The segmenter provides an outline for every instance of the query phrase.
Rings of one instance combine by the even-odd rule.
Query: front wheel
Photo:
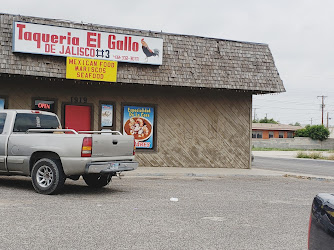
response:
[[[34,188],[38,193],[45,194],[53,194],[60,190],[63,186],[66,178],[64,173],[60,162],[56,160],[47,158],[42,158],[35,163],[32,169],[31,175],[32,177],[32,184]]]
[[[108,174],[110,175],[91,174],[86,174],[88,175],[83,175],[83,178],[85,182],[88,186],[96,188],[100,188],[105,186],[109,184],[111,180],[112,176],[112,175]]]

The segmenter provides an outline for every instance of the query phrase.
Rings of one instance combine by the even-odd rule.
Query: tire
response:
[[[48,194],[54,194],[60,190],[64,185],[66,178],[61,165],[59,161],[52,159],[46,158],[42,158],[36,162],[33,166],[31,174],[32,180],[32,184],[34,188],[38,193],[50,195]]]
[[[101,188],[107,185],[111,182],[112,175],[108,174],[107,175],[93,174],[86,174],[88,175],[83,175],[83,178],[86,184],[91,187],[97,188]]]

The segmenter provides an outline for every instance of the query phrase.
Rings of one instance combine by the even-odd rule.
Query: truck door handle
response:
[[[117,140],[113,140],[113,144],[115,145],[119,142]]]

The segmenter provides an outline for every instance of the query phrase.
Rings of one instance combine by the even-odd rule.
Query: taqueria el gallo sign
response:
[[[70,57],[78,57],[135,63],[158,65],[162,65],[163,45],[163,39],[159,38],[137,36],[86,30],[44,25],[22,22],[14,22],[13,27],[13,52],[17,52],[48,55]]]

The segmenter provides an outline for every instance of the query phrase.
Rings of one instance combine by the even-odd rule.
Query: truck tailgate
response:
[[[133,136],[125,135],[117,135],[97,134],[93,134],[92,137],[92,157],[103,157],[126,156],[132,156],[133,154],[134,142],[134,138]]]

